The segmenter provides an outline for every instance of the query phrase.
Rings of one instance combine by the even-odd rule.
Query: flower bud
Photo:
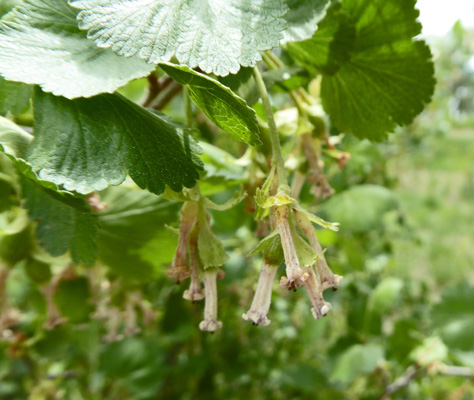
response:
[[[280,286],[281,286],[294,291],[298,288],[307,277],[301,267],[293,240],[288,219],[289,210],[287,205],[275,207],[275,221],[280,235],[286,266],[286,279],[281,279]]]
[[[190,233],[194,223],[198,210],[198,205],[194,202],[185,202],[182,207],[180,220],[178,246],[172,262],[172,269],[167,273],[171,277],[177,277],[177,283],[179,283],[190,276],[190,272],[187,268],[187,247]]]

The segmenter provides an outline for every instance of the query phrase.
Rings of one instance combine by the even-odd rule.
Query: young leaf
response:
[[[110,93],[133,79],[148,75],[155,67],[146,63],[138,57],[126,58],[118,56],[112,51],[97,48],[94,43],[86,39],[86,34],[77,28],[76,15],[77,11],[68,6],[67,0],[25,0],[21,5],[12,11],[7,20],[0,22],[0,74],[9,80],[24,82],[30,84],[39,84],[45,91],[71,98],[92,96],[104,92]]]
[[[416,115],[420,113],[433,94],[435,81],[433,77],[434,69],[429,48],[424,42],[411,40],[414,36],[420,33],[421,26],[416,20],[419,12],[414,8],[415,0],[378,0],[369,2],[364,0],[350,1],[344,0],[342,9],[351,16],[356,26],[357,34],[356,44],[350,60],[342,64],[339,70],[333,76],[325,76],[322,81],[321,94],[323,105],[335,126],[341,131],[352,133],[359,137],[374,140],[381,140],[397,125],[405,125],[410,123]]]
[[[127,0],[119,2],[112,0],[69,0],[72,6],[82,10],[78,16],[81,29],[88,30],[88,37],[96,42],[99,47],[110,48],[119,54],[128,57],[137,54],[149,63],[168,62],[174,55],[181,63],[193,68],[198,67],[206,72],[224,76],[238,71],[241,66],[254,66],[261,58],[259,51],[265,50],[278,46],[286,23],[282,17],[287,10],[284,0],[208,0],[204,2],[190,2],[186,0]]]
[[[119,185],[125,178],[127,172],[140,187],[157,194],[163,193],[166,184],[175,191],[181,191],[183,186],[193,187],[199,177],[198,171],[202,169],[202,162],[196,154],[200,149],[192,138],[183,129],[161,117],[150,112],[118,94],[105,94],[88,99],[69,100],[65,98],[52,96],[37,89],[34,96],[35,139],[28,159],[42,178],[63,186],[68,190],[74,190],[80,193],[89,193],[95,190],[103,190],[109,185]]]
[[[237,139],[252,145],[257,145],[261,144],[258,125],[256,117],[256,112],[245,103],[245,101],[219,82],[211,78],[190,69],[186,67],[163,63],[159,65],[169,76],[178,82],[188,87],[190,96],[193,101],[214,123]]]
[[[324,17],[329,0],[286,0],[289,10],[285,16],[285,18],[288,24],[287,29],[283,32],[284,38],[282,43],[297,41],[301,41],[312,37],[317,27],[318,22]]]

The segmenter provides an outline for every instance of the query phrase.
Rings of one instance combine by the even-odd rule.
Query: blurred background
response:
[[[176,239],[169,229],[145,233],[141,227],[151,222],[175,226],[179,204],[162,201],[143,191],[131,196],[115,187],[101,193],[101,201],[113,205],[100,214],[104,232],[99,240],[117,249],[136,244],[126,255],[100,254],[118,267],[111,278],[94,267],[68,279],[67,272],[57,284],[54,299],[61,316],[52,316],[44,283],[51,275],[39,265],[17,264],[0,283],[2,306],[0,346],[0,399],[65,399],[69,400],[234,399],[409,399],[474,400],[474,13],[471,1],[443,1],[423,0],[419,2],[425,37],[433,49],[438,84],[432,102],[413,124],[390,135],[385,143],[372,143],[349,136],[341,137],[340,148],[352,156],[342,171],[335,162],[326,164],[327,177],[337,194],[317,206],[318,214],[341,223],[341,232],[317,231],[333,272],[346,276],[338,292],[324,294],[334,307],[327,317],[317,321],[312,318],[306,292],[286,293],[275,284],[268,328],[251,326],[240,318],[251,302],[259,270],[259,259],[244,257],[256,243],[252,216],[244,213],[245,203],[227,212],[213,212],[213,224],[230,255],[225,280],[219,282],[219,316],[225,327],[213,335],[198,331],[203,305],[186,303],[182,298],[184,287],[169,281],[165,268],[153,269],[151,260],[165,264],[172,260]],[[140,79],[122,90],[128,97],[141,96],[147,82]],[[225,176],[238,182],[239,170],[229,169]],[[218,202],[229,194],[225,192],[214,197]],[[88,300],[93,295],[98,299],[93,306]],[[97,288],[87,282],[100,282],[104,283]],[[7,318],[19,321],[13,328]]]

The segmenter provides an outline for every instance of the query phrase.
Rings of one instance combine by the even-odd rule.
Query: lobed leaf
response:
[[[230,73],[236,73],[241,66],[254,66],[261,58],[259,52],[278,46],[286,23],[283,17],[287,10],[284,0],[213,0],[199,1],[177,0],[126,0],[118,2],[113,0],[69,0],[72,6],[81,10],[78,16],[80,28],[88,31],[88,37],[93,40],[102,48],[111,48],[120,55],[128,57],[136,55],[150,63],[168,62],[174,55],[180,63],[192,68],[198,67],[205,72],[224,76]]]
[[[76,25],[76,11],[67,4],[67,0],[26,0],[19,6],[0,22],[0,73],[5,79],[39,85],[46,91],[69,98],[88,97],[105,92],[111,93],[131,80],[148,75],[155,67],[146,63],[138,57],[126,58],[118,56],[111,50],[97,48]]]
[[[135,104],[118,94],[104,94],[88,99],[80,99],[70,100],[45,93],[38,89],[34,96],[35,136],[28,159],[38,172],[40,177],[80,193],[89,193],[95,190],[102,190],[111,185],[118,185],[124,180],[128,172],[137,185],[156,194],[163,193],[166,184],[175,191],[181,191],[183,186],[192,188],[199,177],[198,171],[202,169],[202,162],[196,154],[200,149],[193,139],[178,125]]]
[[[421,25],[417,22],[418,12],[414,7],[416,0],[376,0],[372,1],[360,0],[342,0],[342,8],[336,5],[332,7],[326,19],[320,23],[320,27],[311,40],[289,45],[290,51],[298,62],[310,70],[324,73],[321,88],[321,96],[324,108],[339,131],[352,133],[359,137],[374,140],[381,140],[398,125],[408,125],[431,98],[434,88],[434,70],[429,47],[422,41],[412,39],[421,32]]]

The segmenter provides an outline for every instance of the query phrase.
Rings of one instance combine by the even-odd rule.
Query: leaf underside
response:
[[[163,63],[159,65],[168,75],[176,81],[188,87],[190,97],[193,101],[215,124],[238,140],[243,141],[251,145],[256,145],[261,144],[259,136],[259,130],[255,111],[251,108],[238,96],[229,89],[216,80],[194,71],[186,67]]]
[[[283,18],[287,10],[284,0],[209,0],[205,1],[173,0],[125,0],[118,2],[114,0],[69,0],[72,6],[81,10],[78,16],[80,28],[88,31],[88,37],[93,40],[102,48],[110,48],[118,54],[128,57],[136,55],[150,63],[168,62],[174,55],[180,63],[192,68],[198,67],[205,72],[223,76],[237,72],[241,66],[253,66],[261,59],[260,52],[279,45],[286,24]]]
[[[69,98],[88,97],[104,92],[111,93],[131,80],[148,75],[156,67],[146,63],[138,57],[126,58],[117,55],[109,49],[100,49],[91,41],[87,39],[86,34],[77,27],[76,15],[77,11],[70,7],[65,0],[25,0],[22,4],[11,12],[8,19],[0,23],[0,73],[5,79],[39,85],[46,91]]]

